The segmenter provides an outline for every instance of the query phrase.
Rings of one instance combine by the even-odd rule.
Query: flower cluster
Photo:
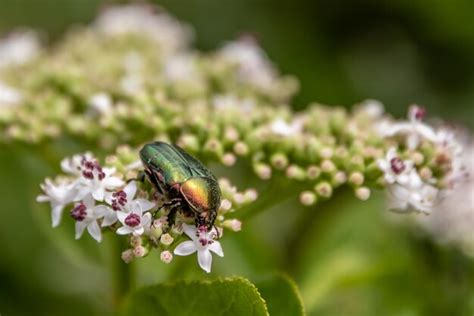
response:
[[[436,129],[423,122],[426,112],[425,108],[414,105],[409,108],[408,121],[394,122],[387,120],[381,122],[376,128],[380,130],[382,136],[396,142],[388,149],[385,158],[377,160],[379,168],[384,172],[384,178],[390,197],[390,208],[399,211],[407,211],[412,210],[419,211],[429,214],[441,201],[445,197],[459,185],[469,179],[469,173],[467,169],[469,162],[464,159],[464,147],[463,140],[453,127],[442,126]]]
[[[432,127],[424,122],[425,110],[417,106],[410,107],[408,121],[395,121],[386,114],[380,101],[368,100],[356,105],[350,110],[340,107],[310,104],[300,112],[293,111],[290,103],[299,86],[295,77],[281,74],[255,40],[247,35],[204,54],[191,48],[192,30],[160,10],[134,4],[105,9],[91,25],[75,29],[45,54],[40,53],[38,41],[30,35],[9,37],[0,42],[0,141],[5,144],[16,142],[38,145],[65,140],[78,143],[103,155],[117,150],[117,154],[106,158],[107,167],[102,167],[90,153],[63,160],[61,166],[66,175],[42,183],[44,194],[38,200],[51,202],[54,226],[58,225],[64,208],[73,203],[71,214],[76,223],[78,237],[86,228],[95,239],[100,240],[101,230],[106,229],[129,236],[131,248],[124,252],[123,259],[127,261],[146,255],[151,248],[159,248],[163,262],[170,262],[175,254],[198,252],[199,262],[206,271],[210,268],[209,249],[219,255],[223,252],[212,236],[222,232],[193,232],[188,219],[179,217],[175,226],[168,227],[167,208],[150,188],[136,181],[141,164],[136,162],[138,147],[154,139],[176,144],[206,164],[230,174],[246,173],[246,183],[259,188],[261,200],[269,204],[297,196],[303,205],[311,206],[330,198],[339,187],[348,186],[361,201],[369,199],[374,189],[387,188],[393,209],[401,211],[413,210],[430,213],[439,206],[439,202],[467,179],[465,163],[462,159],[464,144],[455,129],[444,126]],[[239,192],[227,181],[220,182],[224,198],[216,220],[216,227],[239,231],[239,220],[225,218],[236,208],[258,198],[254,190]],[[173,248],[184,232],[192,239],[183,247]]]
[[[257,196],[255,189],[239,192],[225,179],[221,180],[223,199],[215,224],[211,231],[194,227],[194,219],[180,212],[173,224],[168,221],[169,210],[164,200],[151,186],[132,178],[125,180],[125,175],[117,171],[117,167],[102,167],[96,158],[88,152],[64,159],[61,163],[61,169],[66,174],[58,176],[55,180],[48,179],[40,186],[44,193],[38,196],[37,202],[50,202],[52,210],[52,224],[54,228],[60,224],[63,211],[68,208],[70,217],[75,221],[76,239],[80,239],[85,230],[99,243],[102,239],[102,230],[113,231],[118,235],[128,236],[130,248],[123,251],[122,258],[127,264],[137,257],[145,257],[151,249],[156,248],[161,252],[161,260],[166,263],[171,263],[174,254],[184,256],[197,252],[199,266],[208,273],[211,269],[212,258],[210,251],[222,257],[224,253],[217,237],[223,235],[224,228],[236,231],[241,230],[241,222],[237,219],[226,219],[236,208],[255,200]],[[122,153],[116,156],[108,157],[107,161],[127,161],[126,150],[122,149]],[[137,164],[129,164],[128,168],[131,176],[140,168]],[[183,232],[191,239],[183,241]]]

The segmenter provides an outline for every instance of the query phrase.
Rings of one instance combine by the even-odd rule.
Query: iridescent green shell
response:
[[[140,157],[145,168],[155,173],[160,177],[159,181],[163,183],[168,188],[178,185],[180,192],[193,210],[200,213],[208,210],[216,212],[220,205],[221,194],[218,182],[212,173],[198,160],[187,153],[178,146],[161,142],[147,144],[140,150]]]

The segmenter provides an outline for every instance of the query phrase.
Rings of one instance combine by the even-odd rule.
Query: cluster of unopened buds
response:
[[[199,266],[207,272],[211,271],[212,258],[211,251],[222,258],[224,254],[218,238],[223,235],[224,228],[234,231],[241,230],[241,222],[237,219],[226,219],[226,215],[231,214],[236,208],[256,199],[256,191],[250,190],[251,194],[239,192],[225,179],[221,180],[223,198],[214,227],[209,231],[204,227],[195,228],[194,219],[179,213],[171,226],[167,217],[169,210],[159,194],[143,181],[134,178],[124,180],[124,175],[117,171],[115,167],[102,167],[96,158],[88,152],[64,159],[61,163],[61,168],[65,173],[54,180],[48,179],[40,186],[45,194],[38,196],[37,201],[50,203],[52,208],[52,225],[56,228],[60,223],[63,211],[67,208],[70,216],[75,222],[76,239],[80,239],[85,230],[99,243],[102,239],[102,233],[108,231],[127,236],[130,247],[122,252],[122,259],[128,263],[138,257],[145,257],[154,247],[161,252],[160,257],[164,263],[170,263],[173,259],[173,255],[185,256],[197,252]],[[129,168],[129,173],[136,174],[132,169],[140,164],[134,163]],[[185,240],[183,233],[190,239]]]

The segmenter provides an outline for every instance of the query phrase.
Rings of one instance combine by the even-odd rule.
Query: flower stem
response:
[[[134,269],[133,263],[126,264],[121,258],[121,254],[123,250],[127,248],[127,241],[121,238],[115,238],[118,236],[111,236],[115,237],[111,242],[111,247],[112,257],[110,258],[112,267],[111,272],[113,300],[112,302],[115,310],[117,310],[122,303],[126,295],[133,289],[134,285]]]

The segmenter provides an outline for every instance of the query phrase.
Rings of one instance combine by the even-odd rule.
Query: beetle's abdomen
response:
[[[183,196],[186,200],[192,207],[195,211],[202,212],[208,210],[217,210],[219,206],[220,202],[220,192],[218,184],[213,179],[207,178],[192,178],[182,183],[180,189]]]

